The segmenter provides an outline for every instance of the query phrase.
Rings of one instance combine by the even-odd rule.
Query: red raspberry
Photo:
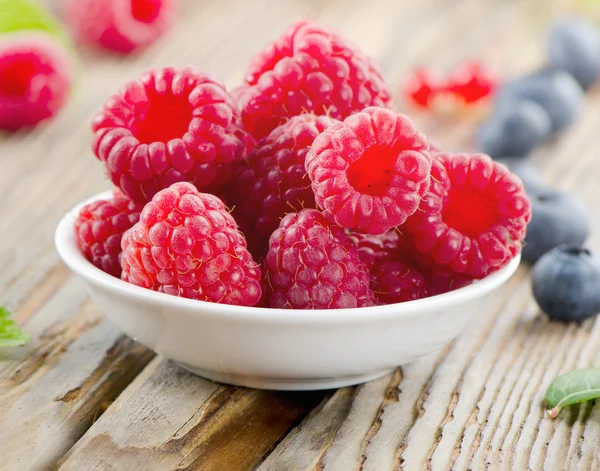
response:
[[[520,180],[508,171],[504,165],[494,162],[484,154],[461,154],[439,153],[434,158],[431,173],[431,185],[417,212],[409,218],[402,229],[410,233],[412,242],[417,250],[425,254],[422,258],[429,259],[431,264],[437,266],[436,271],[443,269],[451,272],[462,273],[475,278],[481,278],[503,266],[520,251],[531,214],[530,202]]]
[[[246,136],[240,127],[236,108],[222,84],[194,68],[189,67],[180,69],[166,68],[147,72],[138,80],[129,83],[116,95],[110,98],[95,118],[92,127],[95,134],[93,149],[95,155],[104,163],[110,179],[135,201],[146,202],[159,191],[178,181],[189,181],[201,190],[210,191],[226,183],[230,178],[234,164],[245,157]]]
[[[389,304],[419,299],[425,296],[425,279],[423,275],[415,266],[411,259],[404,254],[403,240],[395,229],[381,235],[367,235],[356,233],[347,234],[349,238],[358,250],[360,260],[367,266],[371,276],[371,281],[370,285],[378,301],[383,304]]]
[[[112,198],[93,202],[84,206],[81,210],[75,222],[75,241],[85,257],[97,267],[107,273],[116,277],[121,277],[120,257],[121,253],[121,240],[124,233],[138,222],[142,206],[133,202],[123,194],[117,190]]]
[[[371,283],[371,287],[378,301],[383,304],[389,304],[410,301],[425,297],[425,288],[426,284],[424,276],[415,268],[408,263],[397,260],[389,260],[379,264],[376,269],[372,274]]]
[[[122,279],[143,287],[173,295],[205,301],[248,306],[255,306],[262,296],[260,267],[255,263],[246,248],[246,243],[235,222],[221,201],[213,195],[200,193],[192,184],[181,182],[159,192],[143,209],[139,222],[123,236]]]
[[[392,230],[380,235],[370,235],[353,232],[347,233],[347,236],[358,250],[359,258],[367,267],[372,274],[379,264],[397,257],[400,252],[399,248],[401,241],[399,234],[396,230]]]
[[[475,279],[467,275],[454,273],[450,275],[445,275],[434,272],[436,271],[431,271],[426,275],[424,287],[423,285],[422,297],[428,297],[445,293],[467,286],[475,281]],[[435,270],[435,267],[431,267],[430,270]]]
[[[65,0],[65,15],[70,26],[76,36],[87,43],[123,53],[128,53],[136,49],[149,45],[162,35],[172,22],[175,7],[174,0]]]
[[[458,97],[467,104],[472,104],[492,94],[496,89],[498,85],[498,78],[488,70],[479,62],[470,61],[462,64],[448,77],[448,82],[445,89]]]
[[[240,96],[245,128],[256,138],[261,138],[291,117],[306,112],[325,114],[336,119],[342,119],[368,106],[389,106],[390,94],[379,70],[372,61],[352,44],[336,32],[308,21],[303,21],[293,25],[277,40],[254,58],[250,65],[246,81],[249,86]]]
[[[270,238],[269,251],[265,260],[265,267],[267,271],[267,302],[270,307],[279,308],[311,309],[350,308],[372,306],[376,302],[369,287],[369,275],[366,266],[360,261],[356,250],[341,228],[330,224],[321,212],[313,209],[305,209],[297,213],[292,213],[285,216],[280,225]]]
[[[0,42],[0,128],[13,131],[23,127],[32,126],[56,114],[66,104],[71,84],[71,63],[63,49],[48,35],[32,33],[14,33],[1,37]]]
[[[410,73],[406,80],[404,88],[404,92],[408,99],[414,104],[419,107],[425,108],[429,108],[435,95],[442,88],[435,77],[428,70],[419,68]]]
[[[338,225],[360,232],[372,234],[380,234],[402,223],[417,210],[422,196],[427,192],[431,162],[425,137],[419,133],[410,119],[403,115],[398,115],[387,109],[370,107],[332,126],[317,137],[306,159],[306,165],[318,206],[327,211]]]
[[[329,117],[304,114],[292,118],[286,123],[278,127],[259,142],[257,146],[249,155],[247,160],[236,171],[232,179],[234,215],[245,231],[252,252],[258,257],[264,256],[268,248],[268,238],[277,227],[285,214],[307,208],[315,208],[315,200],[305,168],[305,158],[315,138],[334,122]]]

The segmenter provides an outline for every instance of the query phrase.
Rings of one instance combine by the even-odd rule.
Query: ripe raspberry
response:
[[[244,159],[247,137],[240,127],[236,108],[222,84],[192,67],[184,68],[166,68],[147,72],[138,80],[129,83],[116,95],[110,98],[95,118],[92,127],[95,134],[93,149],[95,155],[104,163],[110,179],[135,201],[146,202],[159,191],[178,181],[188,181],[201,190],[211,191],[229,181],[234,164]]]
[[[370,273],[373,273],[378,265],[386,261],[396,259],[400,252],[401,239],[397,230],[392,230],[383,234],[377,235],[371,235],[352,232],[347,232],[347,236],[356,248],[358,252],[360,260],[366,265]]]
[[[95,201],[84,206],[81,210],[75,222],[75,238],[78,246],[86,258],[97,267],[109,274],[119,278],[121,274],[120,258],[121,254],[121,240],[124,233],[138,222],[142,206],[133,202],[117,189],[111,199]]]
[[[25,127],[34,125],[56,114],[66,104],[71,84],[71,62],[61,46],[48,35],[41,33],[14,33],[0,37],[0,128],[12,131]]]
[[[434,158],[431,173],[431,185],[417,212],[409,218],[401,230],[406,230],[410,235],[415,248],[426,256],[432,264],[452,272],[462,273],[475,278],[481,278],[503,266],[520,251],[531,214],[530,202],[520,180],[503,165],[495,162],[483,154],[461,154],[439,153]]]
[[[370,286],[377,300],[383,304],[389,304],[419,299],[425,296],[425,288],[426,282],[423,275],[413,262],[410,256],[406,255],[403,245],[403,239],[395,229],[380,235],[368,235],[351,232],[348,236],[358,250],[360,260],[367,266],[371,276]]]
[[[174,14],[175,5],[173,0],[65,0],[64,10],[67,21],[76,36],[84,42],[122,53],[127,53],[148,45],[155,41],[171,25]]]
[[[475,279],[467,275],[454,273],[450,275],[445,275],[437,273],[434,271],[430,271],[426,276],[422,292],[422,297],[430,297],[436,295],[443,294],[467,286],[475,281]],[[430,267],[430,270],[435,270],[435,267]]]
[[[327,115],[336,119],[343,119],[353,113],[369,106],[389,106],[390,94],[379,70],[370,59],[337,32],[308,21],[302,21],[293,25],[277,40],[256,56],[251,62],[246,80],[249,87],[239,94],[245,128],[257,139],[266,136],[269,132],[292,116],[307,112]]]
[[[410,301],[425,297],[425,288],[426,284],[424,276],[415,268],[408,263],[397,260],[389,260],[382,263],[378,264],[377,268],[372,274],[371,283],[371,287],[378,301],[383,304],[389,304]]]
[[[146,288],[173,295],[205,301],[239,305],[255,306],[262,296],[260,267],[255,263],[246,248],[246,243],[235,222],[221,201],[213,195],[199,193],[192,184],[181,182],[161,191],[144,207],[138,223],[124,235],[122,242],[123,254],[122,258],[123,280]]]
[[[425,136],[419,133],[410,119],[403,115],[398,115],[387,109],[370,107],[332,126],[318,136],[306,158],[306,167],[311,181],[317,205],[327,211],[338,225],[359,232],[379,234],[401,224],[416,211],[423,195],[428,191],[431,161]]]
[[[315,309],[348,308],[372,306],[376,302],[369,287],[369,275],[366,266],[360,261],[356,250],[341,228],[330,224],[321,212],[313,209],[305,209],[297,213],[292,213],[285,216],[280,225],[270,238],[269,251],[265,260],[265,267],[267,271],[267,303],[271,308]]]
[[[277,227],[285,214],[307,208],[315,208],[315,200],[305,168],[305,158],[315,138],[334,122],[329,117],[304,114],[292,118],[286,123],[273,130],[267,137],[263,138],[236,171],[232,180],[234,216],[245,230],[250,249],[256,257],[264,256],[268,247],[268,239]]]

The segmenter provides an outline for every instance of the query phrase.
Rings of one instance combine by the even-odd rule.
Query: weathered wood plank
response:
[[[143,469],[147,471],[171,469],[235,470],[252,469],[295,423],[319,403],[325,393],[281,393],[223,386],[196,377],[168,361],[157,358],[146,369],[111,406],[67,455],[61,470],[120,470]]]
[[[12,471],[53,469],[56,463],[72,446],[139,372],[152,357],[152,352],[137,344],[103,320],[95,307],[87,300],[80,281],[70,277],[44,304],[35,314],[37,321],[28,330],[32,337],[32,343],[22,348],[0,352],[0,452],[2,456],[2,469]]]

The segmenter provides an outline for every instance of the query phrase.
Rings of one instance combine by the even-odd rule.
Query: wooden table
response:
[[[90,155],[90,117],[119,85],[153,66],[194,64],[224,79],[230,87],[240,83],[249,57],[296,19],[312,17],[343,31],[379,62],[395,93],[406,71],[421,63],[445,72],[463,58],[479,57],[508,75],[527,71],[543,63],[545,27],[564,7],[558,2],[515,0],[427,0],[413,1],[313,0],[280,1],[182,0],[183,14],[174,29],[157,45],[135,57],[123,58],[82,50],[79,86],[68,109],[47,126],[26,134],[0,135],[0,302],[11,308],[34,340],[27,346],[0,353],[0,470],[145,470],[305,470],[471,469],[600,470],[600,407],[588,405],[555,421],[544,418],[541,403],[546,386],[559,372],[600,363],[600,323],[591,320],[579,326],[548,322],[531,300],[528,271],[523,267],[501,292],[491,298],[462,336],[439,352],[399,369],[392,375],[361,386],[315,393],[278,393],[223,386],[193,376],[126,337],[106,321],[86,295],[83,285],[59,260],[52,243],[53,231],[60,217],[77,202],[109,186],[98,162]],[[579,123],[533,156],[548,182],[577,195],[590,208],[597,208],[600,176],[598,118],[600,92],[591,91]],[[436,118],[413,114],[420,127],[441,145],[454,150],[471,148],[475,118]],[[594,230],[599,227],[600,211],[591,213]],[[597,231],[589,244],[600,249]]]

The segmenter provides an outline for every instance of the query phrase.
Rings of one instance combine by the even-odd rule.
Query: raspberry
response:
[[[118,52],[127,53],[151,44],[170,26],[174,15],[174,0],[65,0],[65,15],[70,26],[76,36],[85,42]]]
[[[378,264],[376,271],[372,273],[371,286],[374,293],[378,301],[383,304],[389,304],[410,301],[419,299],[425,296],[425,278],[418,270],[406,262],[389,260],[382,263]]]
[[[383,304],[389,304],[419,299],[425,296],[425,278],[402,247],[403,239],[395,229],[380,235],[368,235],[351,232],[348,236],[358,250],[360,260],[367,266],[371,276],[370,285],[378,301]]]
[[[124,235],[122,242],[123,254],[122,258],[123,280],[157,291],[173,295],[205,301],[239,305],[252,306],[258,303],[262,295],[260,267],[255,263],[246,248],[246,243],[235,222],[222,202],[216,196],[200,193],[191,183],[179,182],[160,192],[144,207],[138,223]]]
[[[450,275],[445,275],[437,273],[434,271],[430,271],[426,276],[422,292],[422,297],[428,297],[445,293],[467,286],[475,281],[472,277],[462,274],[454,273]],[[435,266],[430,268],[430,270],[435,270]]]
[[[138,222],[142,206],[131,201],[119,191],[115,191],[112,198],[93,202],[84,206],[81,210],[75,222],[75,238],[78,246],[86,258],[97,267],[109,274],[119,278],[121,274],[120,258],[121,254],[121,240],[124,233]]]
[[[410,235],[415,248],[424,254],[420,259],[429,259],[431,265],[437,265],[436,271],[463,273],[474,278],[481,278],[503,266],[520,251],[531,214],[530,202],[520,180],[503,165],[492,161],[486,154],[461,154],[439,153],[434,157],[431,173],[431,185],[417,212],[409,218],[401,230],[406,230]]]
[[[95,155],[104,163],[110,179],[135,201],[146,202],[159,191],[178,181],[192,182],[198,189],[211,192],[229,180],[235,163],[242,160],[245,156],[246,136],[240,127],[236,108],[222,84],[192,67],[184,68],[167,68],[146,72],[139,80],[128,83],[117,95],[111,97],[94,119],[92,127],[95,134],[93,149]]]
[[[340,227],[330,224],[322,213],[313,209],[305,209],[297,213],[290,213],[283,218],[279,227],[270,237],[269,250],[265,260],[265,267],[267,271],[267,302],[270,307],[279,308],[311,309],[351,308],[371,306],[375,304],[374,296],[369,287],[369,274],[367,268],[360,260],[357,252]]]
[[[380,234],[402,223],[417,210],[422,196],[428,191],[431,160],[425,136],[419,133],[410,119],[403,115],[398,115],[387,109],[370,107],[330,127],[315,140],[306,160],[306,167],[311,181],[317,204],[329,213],[338,225],[360,232],[372,234]]]
[[[285,214],[307,208],[315,208],[315,200],[305,168],[305,158],[315,138],[335,121],[325,116],[317,116],[310,114],[304,114],[292,118],[286,123],[278,127],[259,142],[257,146],[249,155],[247,160],[236,171],[232,180],[234,215],[245,231],[251,250],[257,257],[264,256],[268,247],[268,239]],[[240,223],[243,218],[246,222]]]
[[[261,138],[291,117],[306,112],[325,114],[336,119],[343,119],[353,113],[369,106],[389,106],[390,94],[379,70],[372,61],[337,32],[304,20],[293,25],[277,40],[254,58],[250,65],[246,80],[249,87],[239,94],[245,128],[256,138]]]
[[[41,33],[13,33],[0,38],[0,128],[12,131],[25,127],[32,126],[55,115],[66,103],[71,85],[71,62],[61,46],[48,35]]]
[[[401,240],[399,234],[396,230],[392,230],[380,235],[370,235],[353,232],[347,233],[347,236],[356,248],[358,252],[360,260],[367,266],[369,272],[373,273],[377,266],[381,263],[396,258],[400,251]]]

